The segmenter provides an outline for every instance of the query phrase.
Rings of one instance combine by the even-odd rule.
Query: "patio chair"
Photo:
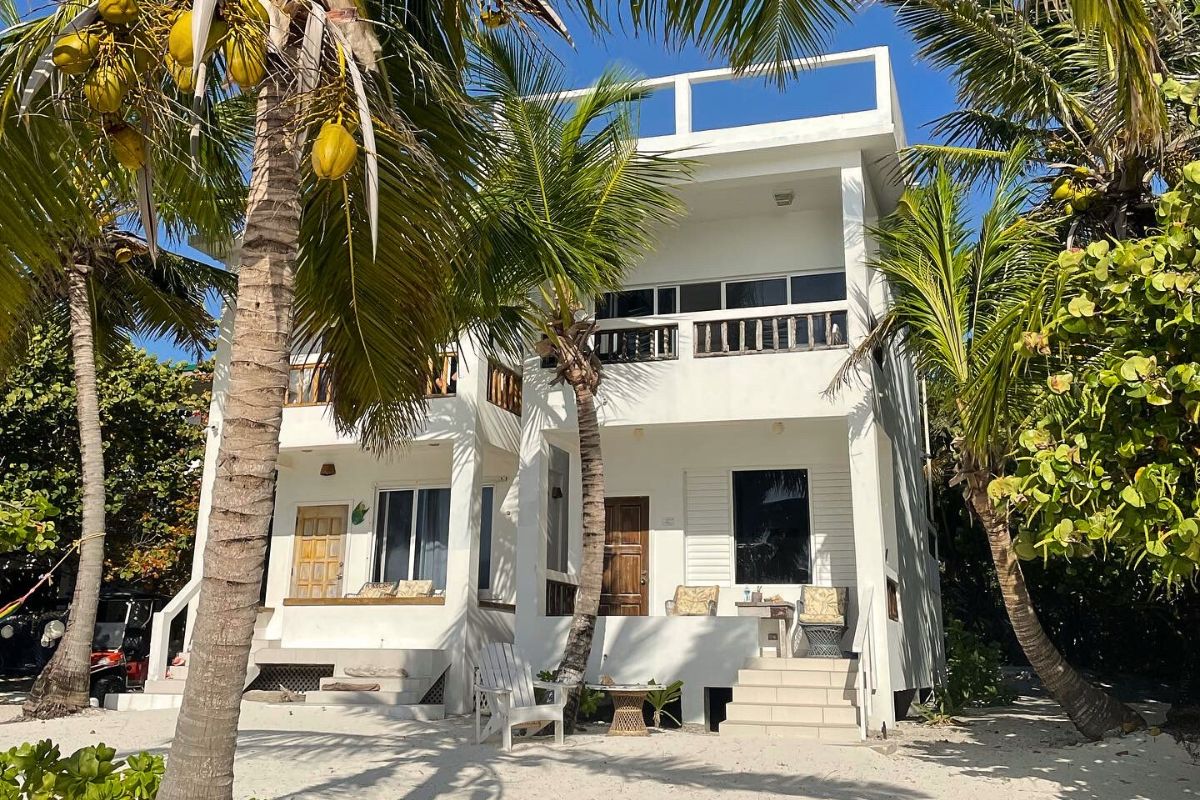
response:
[[[516,655],[512,645],[507,643],[488,643],[480,653],[476,667],[477,675],[475,686],[475,718],[476,740],[478,745],[498,731],[502,734],[503,750],[512,750],[512,728],[517,727],[529,727],[532,722],[540,729],[544,724],[555,723],[555,742],[561,745],[564,740],[564,710],[567,700],[567,685],[533,680],[531,669],[527,663]],[[551,702],[539,704],[534,693],[535,688],[551,692]],[[481,709],[485,698],[491,715],[486,725],[481,730]]]
[[[800,628],[808,645],[808,656],[821,658],[842,658],[841,641],[846,629],[846,611],[848,591],[847,587],[823,587],[804,585],[801,591],[802,610],[797,616],[796,623]]]
[[[716,616],[719,591],[719,586],[687,586],[681,585],[676,588],[674,598],[666,601],[665,608],[667,616]]]
[[[433,580],[404,580],[397,582],[395,596],[398,597],[429,597],[434,595]]]
[[[358,592],[346,594],[347,598],[377,598],[394,597],[397,585],[395,582],[367,582],[362,586]]]

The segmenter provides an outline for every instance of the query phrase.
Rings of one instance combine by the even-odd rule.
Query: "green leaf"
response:
[[[1138,355],[1129,358],[1123,361],[1118,370],[1122,379],[1131,383],[1142,381],[1152,373],[1155,365],[1153,359]]]
[[[1141,494],[1133,485],[1127,485],[1120,491],[1120,498],[1128,505],[1135,508],[1143,508],[1145,503]]]
[[[1068,305],[1068,312],[1074,317],[1092,317],[1095,313],[1095,304],[1090,298],[1081,295],[1072,299]]]

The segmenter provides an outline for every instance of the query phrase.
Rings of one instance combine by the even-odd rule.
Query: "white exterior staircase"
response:
[[[740,737],[802,738],[833,742],[856,742],[861,740],[858,700],[858,659],[796,658],[748,658],[733,688],[733,698],[726,708],[726,719],[719,726],[720,735]]]

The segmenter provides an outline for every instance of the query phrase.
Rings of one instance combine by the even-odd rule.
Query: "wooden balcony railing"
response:
[[[570,616],[574,614],[576,594],[578,587],[574,584],[547,578],[546,585],[546,616]]]
[[[593,343],[594,350],[603,364],[648,362],[678,359],[678,326],[674,324],[599,330],[594,334]]]
[[[487,401],[515,415],[520,416],[522,412],[522,376],[511,368],[489,359],[488,369]]]
[[[293,365],[290,370],[285,406],[294,407],[321,405],[331,401],[331,388],[327,379],[327,367],[322,364],[308,364],[306,365]],[[431,363],[431,373],[427,382],[426,394],[430,397],[455,396],[458,376],[458,353],[450,352],[442,355],[439,360]]]
[[[846,346],[846,329],[847,311],[826,311],[821,312],[695,322],[694,352],[696,357],[704,357],[761,353],[809,351]]]

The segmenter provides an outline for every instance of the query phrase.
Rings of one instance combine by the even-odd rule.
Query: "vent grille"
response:
[[[249,687],[250,690],[277,691],[282,687],[293,692],[301,693],[320,690],[320,679],[333,677],[334,665],[261,664],[259,674]]]
[[[439,678],[432,684],[420,701],[421,704],[440,705],[445,705],[445,689],[447,672],[443,672]]]

